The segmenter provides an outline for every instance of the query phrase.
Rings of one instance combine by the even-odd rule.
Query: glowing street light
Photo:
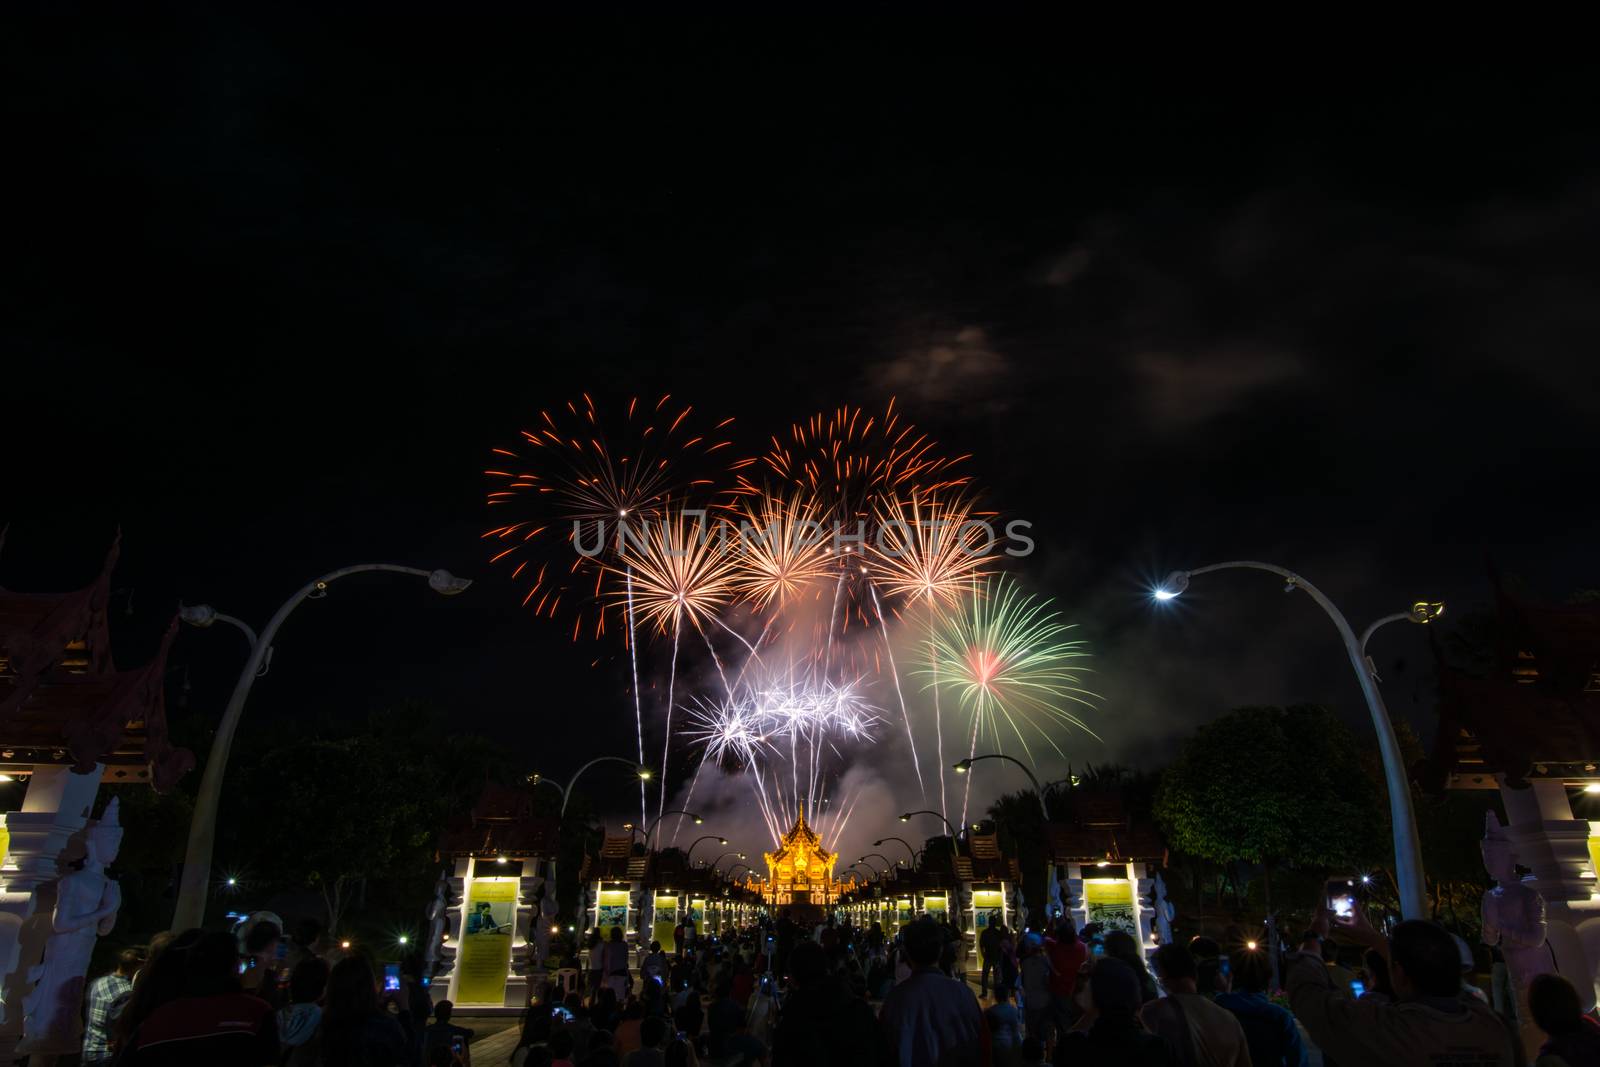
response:
[[[1408,611],[1386,615],[1370,624],[1359,639],[1340,610],[1318,588],[1288,569],[1258,561],[1241,560],[1220,563],[1194,569],[1172,571],[1150,594],[1156,601],[1169,602],[1187,591],[1192,576],[1224,569],[1249,569],[1265,571],[1284,579],[1286,593],[1302,589],[1332,620],[1341,638],[1367,704],[1377,737],[1391,810],[1396,879],[1402,914],[1406,919],[1423,919],[1429,916],[1420,844],[1411,797],[1410,783],[1393,725],[1377,685],[1379,680],[1375,666],[1364,650],[1377,628],[1399,620],[1425,625],[1439,618],[1444,610],[1443,602],[1415,601]]]
[[[685,864],[687,865],[690,861],[695,847],[700,843],[706,841],[715,841],[724,846],[728,844],[727,839],[714,835],[704,835],[694,840],[689,846],[685,853]]]
[[[1044,821],[1048,823],[1050,818],[1045,799],[1044,791],[1032,769],[1025,763],[1011,756],[998,753],[993,753],[965,758],[952,766],[956,774],[967,774],[975,762],[986,759],[998,759],[1010,762],[1021,768],[1032,784],[1039,802]]]
[[[900,822],[907,823],[914,817],[920,815],[930,815],[940,819],[949,830],[952,841],[958,840],[961,835],[957,828],[940,812],[929,809],[922,809],[914,811],[909,811],[898,816]]]
[[[598,764],[611,762],[620,763],[632,768],[635,775],[641,783],[641,804],[643,804],[643,783],[649,781],[652,776],[652,770],[636,760],[615,756],[601,756],[587,762],[576,771],[564,786],[553,780],[545,778],[537,772],[528,776],[528,783],[535,785],[545,784],[557,789],[562,798],[558,818],[563,818],[567,806],[578,779],[588,770]],[[556,883],[556,862],[553,858],[548,861],[550,883],[553,887]]]
[[[873,842],[874,847],[882,847],[886,841],[894,841],[899,843],[906,848],[914,866],[916,859],[916,851],[905,839],[898,837],[886,837]]]
[[[696,813],[683,809],[673,809],[662,813],[657,819],[646,827],[643,833],[643,840],[647,853],[649,849],[650,838],[665,818],[674,815],[690,817],[695,825],[703,825],[703,817]],[[634,831],[629,827],[631,835]]]

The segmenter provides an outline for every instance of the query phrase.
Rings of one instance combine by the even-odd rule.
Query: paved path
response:
[[[474,1040],[471,1047],[474,1064],[480,1067],[495,1067],[508,1061],[511,1053],[515,1049],[520,1032],[520,1026],[512,1027],[486,1038]]]

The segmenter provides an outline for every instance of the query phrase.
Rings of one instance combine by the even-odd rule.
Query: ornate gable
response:
[[[838,854],[824,849],[819,835],[806,824],[802,805],[794,826],[783,835],[776,850],[764,853],[768,871],[768,902],[781,905],[795,903],[831,903],[837,900],[838,886],[834,879],[834,868]]]

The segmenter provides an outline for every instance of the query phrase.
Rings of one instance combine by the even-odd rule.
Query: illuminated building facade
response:
[[[763,853],[769,873],[765,895],[766,902],[775,906],[802,905],[832,905],[839,901],[840,885],[833,879],[837,853],[827,851],[822,847],[819,835],[806,824],[802,805],[794,826],[784,834],[776,851]]]

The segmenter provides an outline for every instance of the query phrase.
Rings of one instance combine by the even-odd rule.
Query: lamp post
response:
[[[528,776],[528,781],[534,785],[547,784],[557,789],[562,799],[557,824],[564,823],[564,813],[579,778],[590,768],[600,763],[611,762],[621,763],[633,768],[638,779],[642,782],[649,781],[654,773],[649,767],[632,759],[613,756],[601,756],[589,761],[576,770],[565,786],[536,772]],[[559,913],[559,885],[557,879],[557,861],[552,857],[549,862],[549,880]]]
[[[885,864],[885,873],[890,869],[898,865],[882,853],[870,853],[861,857],[858,861],[864,863],[868,860],[875,857],[881,859]]]
[[[705,835],[694,840],[687,849],[685,855],[685,865],[689,866],[692,859],[692,854],[695,847],[700,843],[704,841],[716,841],[723,846],[728,843],[727,839],[714,835]]]
[[[650,823],[643,832],[643,842],[647,852],[649,851],[650,838],[654,831],[666,817],[673,815],[679,815],[691,817],[695,825],[703,825],[703,819],[700,815],[685,809],[673,809],[661,813],[656,820]]]
[[[730,856],[735,856],[740,859],[746,859],[746,854],[742,852],[730,851],[719,855],[708,866],[713,869],[717,868],[721,860]]]
[[[965,774],[969,772],[973,763],[986,759],[997,759],[1009,761],[1022,769],[1034,787],[1045,823],[1051,821],[1045,802],[1043,790],[1031,768],[1020,760],[1005,754],[994,753],[965,758],[952,766],[956,774]]]
[[[618,762],[634,768],[637,777],[642,781],[649,781],[653,775],[652,769],[632,759],[613,756],[604,756],[595,758],[579,768],[565,786],[553,780],[536,773],[529,775],[527,780],[534,785],[546,784],[556,788],[563,798],[559,816],[564,817],[564,813],[578,779],[588,769],[602,762]]]
[[[880,881],[879,872],[869,864],[859,861],[846,868],[846,870],[864,870],[869,875],[868,880],[874,882]]]
[[[1403,619],[1419,624],[1429,624],[1443,612],[1443,603],[1416,602],[1409,611],[1385,616],[1372,623],[1358,639],[1342,612],[1315,586],[1293,572],[1273,564],[1248,560],[1224,562],[1186,571],[1175,571],[1151,594],[1157,601],[1170,601],[1185,592],[1192,576],[1224,569],[1251,569],[1269,572],[1286,580],[1286,591],[1303,590],[1329,616],[1338,631],[1368,707],[1382,759],[1393,827],[1396,876],[1402,914],[1406,919],[1427,919],[1428,913],[1422,857],[1408,780],[1394,729],[1377,684],[1377,673],[1364,648],[1377,627]]]
[[[930,815],[940,819],[949,830],[953,843],[960,837],[959,831],[953,824],[939,812],[928,809],[920,809],[901,814],[898,818],[902,822],[909,822],[911,818],[920,815]]]
[[[433,591],[449,597],[465,591],[472,583],[441,569],[431,571],[393,564],[359,564],[332,571],[304,585],[279,608],[259,635],[240,619],[218,612],[208,604],[180,607],[180,618],[189,625],[204,629],[219,621],[239,628],[250,642],[250,651],[219,722],[195,800],[172,929],[179,931],[201,926],[207,897],[223,779],[231,746],[246,701],[256,678],[265,674],[270,662],[274,637],[293,610],[307,599],[322,599],[333,581],[356,573],[378,571],[424,577]]]
[[[898,837],[887,837],[873,842],[874,847],[882,847],[886,841],[894,841],[899,843],[907,849],[909,855],[913,865],[916,863],[917,851],[905,839]]]
[[[737,863],[731,867],[727,873],[727,876],[730,881],[732,880],[735,872],[741,867],[752,871],[754,870],[745,863]]]

